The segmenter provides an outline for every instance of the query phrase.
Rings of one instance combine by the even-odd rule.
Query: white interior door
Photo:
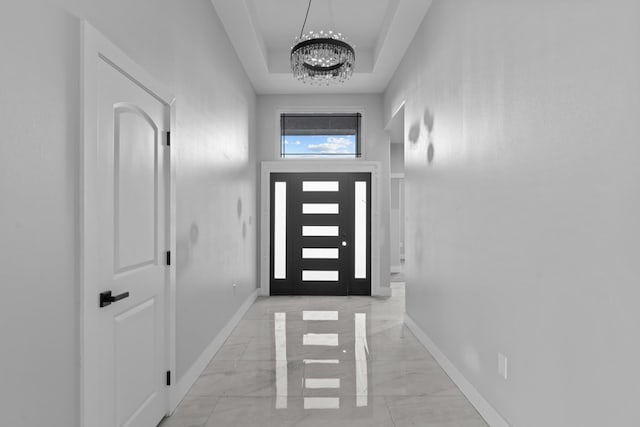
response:
[[[86,90],[96,96],[96,141],[92,160],[88,162],[85,152],[85,215],[95,215],[84,222],[95,225],[85,238],[85,245],[93,243],[96,247],[86,248],[85,257],[95,256],[92,262],[84,262],[90,271],[85,273],[85,340],[87,363],[85,367],[85,400],[85,422],[97,427],[147,427],[157,425],[167,412],[168,398],[166,375],[170,363],[167,348],[167,299],[170,276],[165,256],[168,246],[167,217],[168,179],[166,136],[170,123],[169,106],[131,75],[103,55],[96,55]],[[94,190],[92,195],[86,195],[88,188]]]

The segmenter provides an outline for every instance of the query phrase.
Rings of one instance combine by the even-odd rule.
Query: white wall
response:
[[[261,161],[283,160],[279,159],[280,129],[279,114],[283,111],[327,111],[332,108],[344,110],[345,108],[363,112],[362,125],[362,142],[363,160],[376,161],[380,162],[380,222],[381,226],[379,231],[380,241],[380,263],[379,268],[382,288],[388,289],[390,272],[389,261],[389,143],[388,135],[384,131],[384,123],[382,115],[383,100],[380,94],[370,95],[258,95],[257,100],[257,130],[258,157]],[[318,166],[319,162],[310,160],[311,165]]]
[[[395,143],[391,143],[389,147],[390,149],[390,173],[404,173],[404,144]]]
[[[401,189],[403,179],[399,178],[392,178],[390,181],[390,245],[389,245],[391,271],[401,271],[401,246],[404,241],[403,236],[404,232],[403,227],[404,215],[402,207],[402,193]],[[390,170],[391,174],[404,174],[404,145],[399,143],[391,143],[389,147],[390,149]]]
[[[51,425],[66,427],[78,425],[79,393],[77,244],[80,53],[80,18],[87,20],[172,91],[177,98],[177,130],[171,144],[177,159],[177,371],[179,380],[257,286],[256,209],[255,95],[209,0],[172,1],[168,0],[48,0],[60,10],[35,0],[4,0],[0,5],[0,110],[4,132],[0,147],[1,199],[0,210],[2,277],[2,382],[0,402],[3,424],[19,426]]]
[[[640,309],[640,262],[640,196],[638,126],[640,111],[640,3],[632,0],[612,0],[517,2],[505,0],[435,0],[385,95],[385,119],[405,100],[407,232],[407,312],[455,365],[513,427],[587,427],[640,425],[637,398],[640,394]],[[497,352],[508,355],[509,378],[505,381],[497,375]],[[429,116],[433,116],[433,132],[428,132]]]
[[[2,130],[0,141],[0,316],[0,404],[1,424],[9,426],[37,426],[41,425],[74,426],[78,422],[79,341],[77,275],[77,194],[79,114],[79,27],[69,15],[49,7],[35,6],[29,0],[3,0],[0,4],[0,119]]]

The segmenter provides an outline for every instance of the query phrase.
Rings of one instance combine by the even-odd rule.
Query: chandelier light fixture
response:
[[[355,51],[342,34],[331,31],[311,31],[304,34],[304,29],[308,16],[312,0],[309,0],[307,11],[299,36],[295,38],[290,57],[293,76],[302,82],[317,85],[329,85],[343,82],[350,78],[353,73],[355,61]]]

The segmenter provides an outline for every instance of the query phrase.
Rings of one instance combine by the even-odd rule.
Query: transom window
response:
[[[361,146],[360,135],[361,113],[282,113],[281,118],[281,158],[361,158]]]

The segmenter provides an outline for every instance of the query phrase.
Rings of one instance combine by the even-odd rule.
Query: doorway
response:
[[[174,337],[172,333],[175,317],[172,292],[175,287],[175,268],[170,265],[170,252],[174,245],[171,209],[174,205],[173,192],[174,185],[169,145],[173,96],[114,45],[89,25],[83,23],[83,65],[82,222],[81,278],[82,286],[82,405],[82,425],[99,427],[114,426],[143,427],[157,424],[169,411],[169,386],[174,364]]]
[[[391,274],[398,274],[404,272],[404,259],[405,243],[404,228],[405,222],[404,203],[404,147],[404,102],[393,115],[390,121],[385,128],[389,135],[390,159],[390,266]]]
[[[270,219],[270,295],[371,295],[371,173],[330,173],[318,172],[314,173],[272,173],[270,180]]]

